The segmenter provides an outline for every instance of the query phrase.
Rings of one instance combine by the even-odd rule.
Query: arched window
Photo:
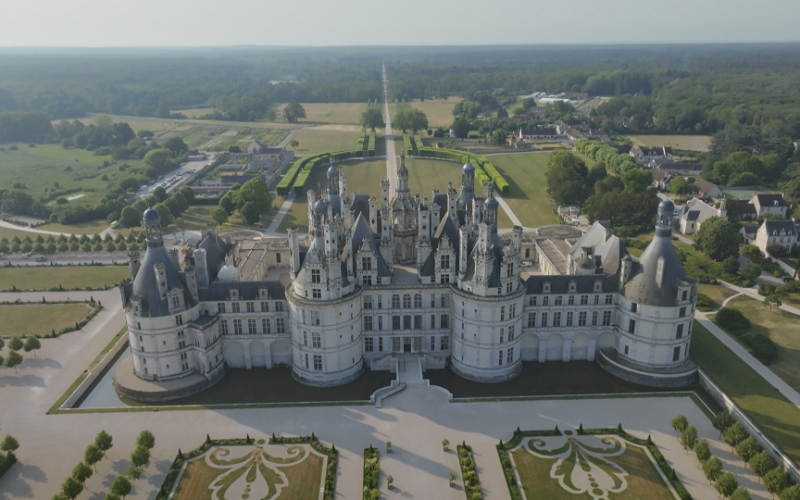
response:
[[[400,298],[398,294],[394,294],[392,297],[392,308],[396,309],[399,308],[400,308]]]
[[[421,308],[422,306],[422,295],[420,294],[415,294],[414,297],[414,308]]]
[[[404,294],[403,297],[403,308],[411,308],[411,298],[410,294]]]

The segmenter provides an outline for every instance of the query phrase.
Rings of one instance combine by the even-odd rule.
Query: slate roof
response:
[[[198,248],[205,250],[206,254],[206,263],[209,277],[209,281],[215,280],[219,269],[224,265],[225,257],[230,248],[220,237],[209,232],[206,235],[199,244]]]
[[[167,290],[177,288],[181,289],[186,307],[192,307],[197,304],[188,289],[183,272],[177,267],[164,246],[148,247],[142,262],[141,266],[132,284],[128,298],[137,294],[141,299],[141,311],[140,316],[147,317],[158,317],[171,315],[167,299],[160,296],[160,291],[154,268],[156,264],[160,263],[164,265]]]
[[[779,235],[794,235],[797,230],[795,222],[791,220],[765,220],[764,224],[767,234],[772,236]]]
[[[540,275],[530,276],[526,281],[526,294],[544,294],[544,283],[550,283],[550,290],[549,295],[575,293],[579,294],[600,293],[614,293],[618,290],[619,284],[619,280],[616,276],[603,274],[601,275]],[[596,292],[594,288],[596,280],[602,284],[601,292]],[[575,291],[570,292],[569,289],[570,282],[574,282],[576,286]]]
[[[198,294],[201,301],[220,302],[230,300],[230,290],[236,289],[239,294],[239,300],[261,300],[259,292],[260,289],[267,288],[269,293],[269,300],[285,300],[285,290],[283,285],[278,281],[242,281],[238,282],[212,282],[208,288],[198,290]]]
[[[772,207],[776,206],[781,207],[786,207],[787,203],[781,194],[757,194],[756,197],[760,205],[764,207]]]
[[[677,307],[679,284],[695,284],[697,280],[686,275],[673,244],[671,240],[671,234],[659,236],[658,232],[640,257],[638,262],[633,261],[633,270],[631,279],[625,284],[623,293],[625,297],[634,302],[645,305],[664,307]],[[663,258],[663,264],[661,284],[657,283],[657,270]]]

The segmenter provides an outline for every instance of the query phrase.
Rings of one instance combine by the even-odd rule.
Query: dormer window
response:
[[[571,292],[575,292],[576,288],[576,284],[574,281],[570,281],[569,284],[569,291]]]
[[[319,269],[312,269],[311,272],[311,282],[316,284],[321,283],[321,273]]]
[[[546,293],[550,293],[550,282],[548,281],[543,284],[543,292]]]
[[[600,280],[595,280],[594,283],[594,290],[595,292],[599,292],[602,291],[602,284]]]
[[[235,289],[231,289],[229,292],[230,300],[238,300],[239,298],[238,290]]]
[[[268,300],[269,298],[269,294],[267,289],[263,288],[262,288],[260,289],[259,290],[259,298],[263,300]]]

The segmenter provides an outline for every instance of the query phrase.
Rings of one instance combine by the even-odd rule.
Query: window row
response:
[[[443,329],[449,328],[449,314],[442,314],[440,315],[432,314],[428,316],[428,321],[425,323],[423,315],[395,315],[391,316],[391,330],[406,330],[437,329],[437,316],[438,318],[438,328]],[[363,316],[363,331],[371,331],[375,330],[380,331],[384,330],[384,316]]]
[[[228,303],[224,302],[217,302],[217,308],[219,313],[225,313],[227,312],[238,313],[242,312],[241,302],[232,302]],[[270,301],[259,301],[259,312],[270,312]],[[256,302],[244,302],[245,312],[250,313],[256,312]],[[284,312],[284,305],[282,301],[274,301],[272,308],[274,312]],[[230,304],[230,311],[228,311],[227,304]]]
[[[544,306],[554,305],[558,306],[563,305],[589,305],[590,301],[594,305],[600,305],[602,300],[603,305],[610,305],[614,303],[614,294],[608,294],[602,295],[600,294],[585,294],[581,295],[562,295],[548,296],[550,295],[539,296],[533,295],[528,297],[528,306],[535,306],[539,305]]]
[[[559,311],[555,312],[550,316],[548,312],[529,312],[527,318],[527,328],[547,327],[549,326],[556,327],[567,326],[565,327],[578,326],[611,326],[612,322],[612,310],[602,311],[602,322],[600,323],[600,318],[599,311],[591,311],[591,320],[589,324],[589,316],[587,311],[580,311],[577,315],[577,324],[575,323],[576,317],[575,312],[571,311],[566,312],[565,314]]]
[[[267,318],[263,318],[259,321],[255,319],[247,319],[245,331],[243,319],[224,320],[220,320],[220,330],[223,335],[234,334],[234,335],[251,334],[271,334],[273,333],[282,334],[286,333],[285,322],[285,318],[276,318],[274,332],[272,326],[272,319]],[[232,320],[233,329],[230,329],[229,324]],[[260,331],[258,327],[260,322]]]
[[[423,350],[423,344],[426,338],[422,336],[401,338],[402,337],[390,337],[391,345],[386,345],[386,351],[384,345],[384,337],[380,337],[364,336],[364,352],[370,353],[375,352],[403,352],[406,338],[410,342],[414,352],[418,352]],[[443,351],[449,350],[449,335],[438,336],[438,350]],[[437,336],[429,336],[427,339],[427,345],[430,351],[437,351]]]
[[[413,295],[413,301],[411,294],[403,294],[401,299],[401,294],[393,294],[390,299],[390,308],[395,309],[401,308],[401,304],[403,309],[419,308],[423,308],[423,295],[419,293]],[[383,295],[377,295],[365,294],[363,297],[363,308],[367,310],[380,309],[384,309]],[[426,302],[430,308],[441,307],[449,307],[450,303],[450,296],[446,293],[440,294],[431,294]]]

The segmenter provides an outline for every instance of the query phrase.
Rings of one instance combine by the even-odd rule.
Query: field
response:
[[[793,314],[775,308],[771,309],[761,301],[751,300],[738,301],[738,297],[728,305],[739,310],[751,321],[750,333],[761,333],[769,337],[778,347],[778,360],[767,367],[796,390],[800,391],[800,318]]]
[[[209,205],[193,205],[183,214],[186,215],[207,219],[207,221],[202,221],[188,217],[181,217],[185,220],[184,224],[190,223],[205,224],[212,221],[209,213],[217,206]],[[234,212],[229,218],[227,223],[218,228],[219,232],[233,231],[241,229],[230,224],[246,225],[238,212]],[[272,212],[269,214],[262,214],[258,226],[268,227],[272,220]],[[283,201],[279,199],[273,199],[273,207],[280,204]]]
[[[41,336],[50,334],[53,330],[57,330],[73,325],[84,318],[90,312],[90,308],[85,304],[81,303],[71,304],[40,304],[4,305],[0,306],[0,314],[3,318],[3,327],[2,332],[4,336],[16,335],[21,337],[31,335]]]
[[[412,108],[419,109],[425,113],[428,120],[429,128],[443,127],[448,130],[454,119],[452,112],[456,104],[463,99],[459,97],[449,97],[446,101],[441,99],[427,100],[423,101],[415,100],[408,103]]]
[[[653,147],[665,146],[677,149],[708,152],[712,136],[694,135],[634,135],[629,137],[634,145]]]
[[[704,284],[698,284],[698,292],[707,296],[715,303],[715,309],[719,308],[724,300],[736,294],[736,292],[730,289],[720,285]]]
[[[325,459],[306,445],[285,446],[281,445],[265,445],[265,449],[240,446],[225,448],[214,448],[187,463],[181,475],[173,498],[177,500],[210,500],[218,498],[266,498],[281,500],[304,500],[317,497],[322,486],[321,481]],[[270,456],[269,453],[285,455],[290,450],[303,450],[300,454],[289,454],[289,459]],[[223,450],[230,450],[231,455],[226,454]]]
[[[127,266],[33,266],[29,267],[0,267],[0,291],[11,290],[13,286],[20,290],[46,290],[61,285],[65,288],[102,288],[116,284],[129,275],[129,270]]]
[[[294,149],[296,156],[306,156],[331,151],[351,150],[355,149],[359,136],[358,132],[337,130],[333,129],[308,128],[300,131],[294,136],[294,140],[299,141],[299,146]]]
[[[785,453],[797,463],[800,463],[800,429],[797,424],[800,420],[800,409],[785,398],[770,384],[718,340],[696,320],[694,325],[690,352],[692,360],[702,368],[709,376],[749,417],[762,431],[767,437],[780,446]]]
[[[674,497],[651,460],[642,448],[626,442],[626,450],[618,455],[598,453],[600,442],[595,436],[568,438],[547,438],[547,449],[555,448],[567,441],[569,448],[563,450],[553,450],[553,454],[564,459],[557,471],[551,470],[557,458],[551,458],[532,453],[528,448],[530,441],[512,451],[511,456],[517,468],[526,498],[571,499],[589,500],[590,498],[609,497],[621,500],[634,499],[672,500]],[[623,483],[616,474],[616,470],[609,462],[613,463],[628,473]],[[587,470],[593,482],[589,484],[581,484],[579,479],[583,478]],[[588,492],[593,486],[595,495],[590,496]],[[594,454],[590,455],[586,453],[587,449]],[[584,442],[588,448],[583,447]],[[579,457],[580,463],[575,459]]]
[[[37,145],[34,149],[20,143],[18,151],[11,151],[6,144],[0,152],[0,186],[11,189],[16,182],[24,185],[23,191],[37,199],[54,194],[66,197],[84,195],[70,203],[82,204],[86,203],[92,205],[104,194],[109,180],[126,174],[118,170],[118,165],[103,166],[104,162],[111,162],[111,156],[96,156],[91,152],[81,149],[65,149],[60,145],[51,144]],[[125,160],[128,165],[137,165],[140,160]],[[103,181],[103,175],[108,179]]]
[[[52,232],[67,234],[83,234],[92,235],[103,231],[109,228],[109,224],[104,220],[97,220],[71,225],[65,225],[57,223],[50,223],[39,226],[35,229]],[[34,233],[29,233],[31,237],[35,237]]]
[[[550,224],[558,223],[550,197],[547,191],[547,186],[545,176],[548,153],[539,153],[519,154],[493,155],[488,158],[509,183],[509,191],[503,198],[520,221],[527,227],[537,227]]]
[[[354,124],[359,124],[361,114],[366,110],[368,104],[364,103],[301,103],[306,112],[306,118],[299,121],[298,124],[317,123]],[[285,104],[278,107],[278,116],[282,117]]]

